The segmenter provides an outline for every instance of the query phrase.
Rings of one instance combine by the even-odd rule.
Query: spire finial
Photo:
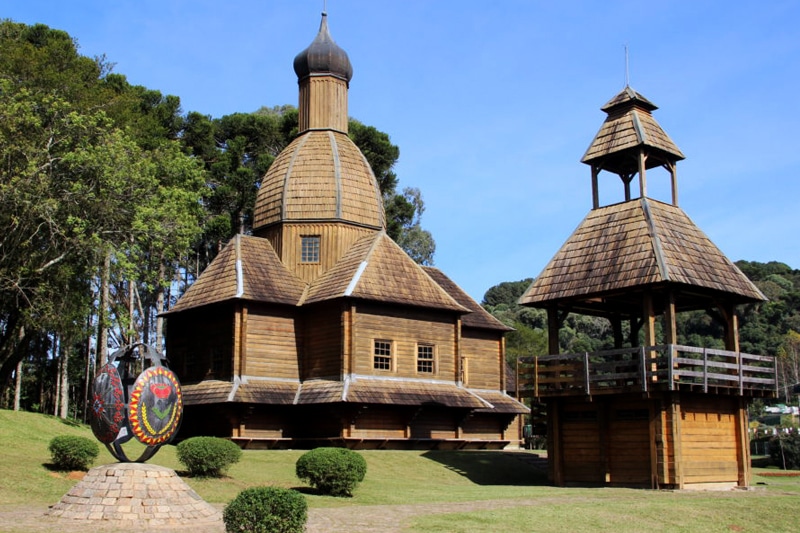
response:
[[[626,42],[624,46],[625,60],[625,87],[629,87],[630,85],[629,66],[629,59],[628,46]]]

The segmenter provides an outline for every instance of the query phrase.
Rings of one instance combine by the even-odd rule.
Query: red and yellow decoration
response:
[[[129,403],[130,421],[131,429],[135,437],[144,444],[150,446],[157,446],[169,441],[176,432],[180,422],[183,406],[180,385],[173,372],[162,366],[155,366],[147,369],[138,377],[132,389]]]

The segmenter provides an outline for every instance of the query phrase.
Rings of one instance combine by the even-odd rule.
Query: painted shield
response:
[[[111,364],[105,364],[95,379],[93,386],[93,392],[91,408],[91,428],[97,439],[104,443],[111,443],[117,438],[121,430],[127,426],[126,420],[127,416],[123,388],[119,374],[115,366]]]
[[[156,446],[169,442],[176,432],[180,423],[183,408],[182,395],[179,382],[174,373],[165,367],[159,366],[154,366],[147,369],[139,375],[133,387],[129,403],[131,429],[136,438],[145,445]]]

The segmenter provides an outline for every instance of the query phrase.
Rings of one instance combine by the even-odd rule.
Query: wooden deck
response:
[[[636,392],[688,391],[705,393],[737,395],[747,397],[775,397],[777,393],[777,370],[775,357],[672,344],[609,350],[600,352],[523,357],[518,358],[517,369],[519,398],[537,398],[603,395]]]

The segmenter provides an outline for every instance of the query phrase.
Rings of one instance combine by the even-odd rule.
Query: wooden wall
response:
[[[744,407],[740,408],[738,398],[731,396],[673,394],[645,399],[630,395],[603,398],[595,397],[590,404],[583,398],[556,399],[550,402],[548,418],[554,431],[549,437],[552,479],[558,483],[601,483],[634,486],[654,486],[683,488],[688,485],[706,483],[724,483],[747,484],[749,456],[740,448],[747,444],[737,426],[742,423]]]
[[[407,425],[409,418],[408,410],[398,410],[384,407],[372,406],[360,414],[349,432],[349,436],[353,438],[392,439],[401,439],[407,437]]]
[[[597,405],[583,402],[564,404],[560,410],[561,429],[560,435],[563,476],[565,482],[599,483],[604,479],[604,470],[601,460],[601,442],[599,430]]]
[[[249,302],[244,324],[242,328],[245,341],[244,352],[244,361],[240,368],[243,375],[287,379],[299,379],[298,351],[296,329],[296,310],[285,306],[271,306]]]
[[[466,360],[466,370],[464,374],[465,386],[477,389],[502,390],[503,382],[502,332],[462,328],[461,351],[462,358]]]
[[[410,438],[415,439],[452,439],[456,438],[456,425],[455,414],[452,410],[432,408],[428,409],[426,408],[419,412],[410,423]]]
[[[356,307],[352,332],[354,344],[353,365],[352,371],[358,374],[450,380],[457,380],[456,338],[457,322],[452,313],[440,313],[412,308],[387,308],[368,303],[362,303]],[[393,367],[391,371],[373,369],[374,339],[389,340],[393,342]],[[435,345],[436,362],[434,374],[416,372],[417,343],[427,343]]]
[[[375,230],[348,224],[335,222],[319,223],[295,223],[283,222],[260,231],[257,236],[267,238],[271,243],[276,253],[285,265],[294,272],[305,282],[311,282],[332,267],[356,241],[366,236],[375,234]],[[301,263],[301,236],[320,236],[320,263]]]
[[[338,302],[333,304],[316,306],[306,309],[303,320],[303,349],[302,378],[307,379],[323,378],[334,379],[341,379],[343,362],[343,330],[342,307]]]
[[[736,414],[735,397],[708,397],[695,396],[681,399],[681,447],[683,470],[684,483],[737,482],[738,476]]]
[[[500,440],[504,439],[504,431],[507,425],[502,418],[496,415],[489,415],[480,413],[476,413],[463,422],[461,435],[463,439],[486,440]],[[509,440],[516,440],[516,434],[515,434]]]
[[[300,83],[298,129],[301,133],[309,129],[331,128],[346,133],[348,129],[348,113],[347,82],[330,76],[312,76],[307,78]]]

